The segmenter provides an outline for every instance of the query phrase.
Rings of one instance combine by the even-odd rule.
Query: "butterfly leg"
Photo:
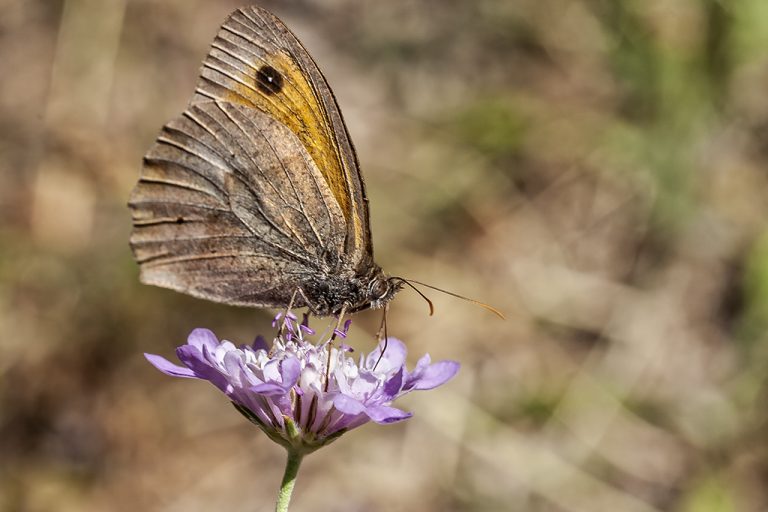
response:
[[[382,313],[382,319],[380,325],[380,327],[375,336],[376,336],[377,341],[381,341],[383,335],[386,339],[386,326],[387,316],[389,308],[389,304],[386,304],[383,309]]]
[[[326,366],[325,382],[324,391],[328,391],[329,382],[329,378],[331,359],[331,353],[332,345],[336,338],[340,330],[347,307],[345,304],[342,308],[339,314],[337,321],[330,338],[328,342],[329,346],[328,351]]]
[[[379,343],[381,342],[383,333],[383,339],[384,343],[382,348],[378,359],[373,368],[375,370],[382,358],[388,346],[387,319],[387,315],[389,308],[389,304],[386,304],[383,311],[381,326],[376,336]]]
[[[317,304],[313,304],[308,297],[305,292],[303,288],[299,287],[297,289],[298,295],[299,293],[304,301],[304,303],[308,309],[308,313],[314,314],[320,316],[322,316],[317,314],[318,308]]]

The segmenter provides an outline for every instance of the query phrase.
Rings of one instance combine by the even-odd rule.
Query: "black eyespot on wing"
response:
[[[282,90],[284,83],[283,76],[274,68],[268,65],[266,65],[258,70],[256,77],[256,84],[261,92],[268,95],[276,94]]]

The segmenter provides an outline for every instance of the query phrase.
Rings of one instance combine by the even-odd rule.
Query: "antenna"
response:
[[[483,302],[454,293],[419,281],[406,279],[401,277],[394,278],[397,279],[411,287],[429,303],[430,307],[430,316],[435,311],[432,302],[419,290],[413,284],[417,284],[446,294],[475,304],[491,312],[503,320],[507,319],[499,310],[492,306]]]
[[[413,285],[409,280],[399,277],[392,277],[391,280],[397,280],[401,283],[406,284],[419,294],[428,304],[430,310],[429,315],[432,316],[434,315],[434,306],[431,300],[422,292]],[[417,284],[422,284],[421,282]]]

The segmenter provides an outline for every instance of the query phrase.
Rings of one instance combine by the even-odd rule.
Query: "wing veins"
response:
[[[217,208],[209,206],[197,204],[194,204],[176,201],[156,200],[141,200],[137,201],[133,200],[130,202],[130,206],[135,206],[156,204],[163,205],[174,205],[183,207],[198,208],[207,210],[227,213],[231,213],[231,210],[227,209]]]
[[[256,42],[255,38],[244,32],[238,30],[225,24],[221,27],[232,34],[261,49],[266,53],[270,51]],[[306,105],[311,106],[314,102],[309,99],[298,86],[296,81],[292,80],[290,74],[285,74],[284,78],[299,95]],[[268,63],[264,58],[243,45],[236,42],[220,38],[225,41],[236,46],[254,58],[266,64]],[[257,36],[261,33],[237,19],[230,20],[236,22],[247,30]],[[212,46],[239,60],[250,67],[255,70],[250,64],[239,57],[219,47],[215,46],[216,40]],[[314,115],[316,121],[320,121],[317,110],[311,109]],[[269,40],[272,45],[279,49],[280,47],[275,40]],[[255,24],[255,22],[246,16],[248,20]]]
[[[247,149],[237,140],[233,138],[234,142],[242,151],[245,156],[252,164],[255,169],[260,175],[262,179],[266,182],[285,205],[289,207],[289,203],[285,198],[280,190],[269,178],[264,172]],[[221,102],[215,102],[219,110],[239,129],[246,139],[250,139],[249,135],[223,107]],[[216,118],[206,113],[210,119],[218,125],[224,132],[228,132],[227,128]],[[220,139],[218,135],[212,131],[209,131],[223,147],[227,147],[226,143]],[[254,196],[259,196],[248,184],[244,182],[248,187]],[[232,170],[236,173],[243,173],[233,165]]]
[[[220,200],[220,198],[214,194],[207,190],[196,187],[180,182],[158,178],[151,178],[143,176],[139,178],[139,183],[143,183],[163,185],[171,187],[174,187],[205,194],[218,200]]]
[[[144,157],[145,166],[148,164],[155,164],[159,166],[165,164],[175,165],[198,176],[209,183],[218,191],[223,195],[225,195],[225,191],[221,187],[221,186],[204,174],[203,174],[192,168],[185,166],[177,161],[154,156],[150,157]]]
[[[330,207],[326,200],[326,199],[321,190],[321,188],[316,176],[312,173],[310,173],[313,183],[319,195],[322,199],[322,202],[326,212],[328,219],[329,225],[333,225],[333,221]],[[307,153],[304,157],[305,159],[309,159],[311,163],[315,163]],[[335,201],[335,197],[331,200]],[[343,212],[342,213],[342,217],[344,217]],[[307,164],[310,165],[310,163]]]
[[[255,26],[263,25],[265,29],[269,31],[274,38],[270,41],[273,45],[278,46],[277,41],[279,39],[278,35],[272,30],[273,23],[267,22],[262,16],[261,12],[257,11],[251,10],[252,13],[256,15],[261,23],[258,22],[253,18],[242,8],[237,10],[249,21]]]
[[[285,205],[296,210],[282,195],[278,189],[269,178],[267,174],[263,172],[247,150],[237,139],[236,142],[248,157],[262,176],[272,187],[280,197]],[[217,104],[218,107],[243,134],[247,134],[243,126],[218,103]],[[280,216],[291,232],[295,240],[302,240],[292,225],[281,211]],[[268,139],[264,134],[262,129],[251,123],[253,127],[257,129],[262,138],[268,143],[273,152],[278,163],[282,166],[282,161],[270,144]],[[257,195],[247,182],[243,181],[244,185],[249,188],[255,197]],[[286,234],[275,226],[282,235],[291,240]],[[300,200],[299,195],[294,190],[297,200]],[[275,225],[270,222],[270,224]]]
[[[273,255],[262,253],[231,252],[233,253],[225,253],[205,254],[180,256],[169,258],[165,261],[155,262],[153,261],[163,257],[163,255],[156,255],[138,262],[144,265],[148,268],[190,261],[207,260],[253,256],[274,260],[287,261]]]
[[[182,218],[184,224],[200,223],[204,223],[204,220],[195,220],[177,216],[178,217],[160,217],[148,219],[133,219],[133,223],[134,227],[139,228],[152,227],[165,224],[178,224],[180,218]]]
[[[240,62],[255,72],[259,71],[252,64],[243,58],[227,49],[221,45],[218,46],[215,39],[212,47]],[[297,93],[307,106],[311,106],[313,103],[298,86],[296,82],[292,80],[290,74],[283,75],[285,82],[291,86]],[[225,39],[218,38],[238,47],[239,49],[266,64],[268,63],[260,56],[246,47]],[[234,31],[228,27],[224,26],[229,32],[249,42],[251,42],[246,35]],[[294,109],[289,106],[287,102],[281,100],[280,102],[286,107],[291,114],[296,115],[297,113]],[[316,109],[310,108],[315,121],[318,122],[322,119],[318,116],[319,112]],[[213,55],[209,54],[209,58],[213,59],[233,67],[229,64]],[[270,101],[274,104],[272,97],[267,97]],[[282,97],[289,97],[286,95],[279,95]],[[238,69],[238,71],[244,74],[243,71]],[[297,106],[293,101],[293,107]]]
[[[203,161],[225,172],[228,171],[227,167],[216,163],[210,160],[204,156],[194,151],[190,148],[179,142],[166,138],[161,135],[157,139],[157,143],[162,143],[174,147]],[[176,132],[184,135],[188,137],[193,138],[188,134],[180,130],[174,129],[170,129],[166,126],[166,130]],[[212,149],[206,145],[201,143],[201,145],[208,149]]]
[[[232,80],[238,83],[257,94],[264,96],[258,89],[227,71],[211,64],[210,61],[213,60],[227,65],[227,63],[209,54],[209,58],[203,63],[203,67],[215,71]],[[296,111],[289,106],[285,101],[278,102],[285,108],[283,110],[298,118],[299,117]],[[266,97],[271,104],[279,111],[277,104],[271,95],[270,97]],[[244,97],[238,91],[233,91],[250,103],[252,103],[249,99]]]
[[[292,209],[303,216],[306,220],[320,247],[326,248],[320,236],[320,235],[311,219],[306,212],[305,206],[290,174],[287,170],[275,147],[269,139],[264,133],[262,129],[256,126],[250,119],[246,118],[246,121],[255,129],[256,129],[269,147],[280,165],[289,183],[300,208],[296,208],[291,205]],[[316,181],[314,175],[310,170],[309,174],[313,177],[313,181]],[[322,194],[320,193],[321,200],[325,204]]]
[[[164,242],[178,242],[202,240],[213,239],[211,240],[230,239],[236,240],[251,239],[254,237],[249,235],[216,234],[218,235],[205,235],[184,237],[166,238],[156,238],[151,241],[143,242],[138,242],[148,244]],[[143,225],[142,227],[152,227],[152,225]],[[190,222],[184,222],[184,224],[188,224]],[[174,221],[173,224],[178,223]]]
[[[195,93],[203,96],[211,100],[212,101],[216,101],[216,97],[205,91],[198,86],[195,90]],[[202,82],[203,81],[208,82],[212,84],[219,85],[205,77],[201,76],[200,78]]]

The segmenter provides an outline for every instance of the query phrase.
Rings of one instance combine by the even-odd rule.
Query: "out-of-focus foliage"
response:
[[[467,303],[430,292],[438,311],[431,319],[415,293],[401,292],[389,316],[389,332],[407,341],[411,353],[461,360],[463,369],[451,385],[407,403],[417,416],[394,428],[366,427],[308,458],[297,485],[295,510],[454,510],[738,512],[768,510],[768,338],[768,3],[763,0],[387,0],[264,1],[296,32],[323,69],[341,104],[367,179],[377,260],[386,270],[485,300],[508,313],[506,323]],[[0,322],[0,511],[269,510],[282,472],[283,454],[210,388],[161,376],[143,360],[142,351],[170,354],[193,327],[204,326],[240,343],[268,331],[271,313],[222,307],[140,284],[127,244],[130,225],[126,202],[143,154],[162,124],[182,111],[192,92],[200,63],[220,23],[239,2],[191,0],[0,0]],[[370,351],[379,313],[357,314],[353,340]]]

